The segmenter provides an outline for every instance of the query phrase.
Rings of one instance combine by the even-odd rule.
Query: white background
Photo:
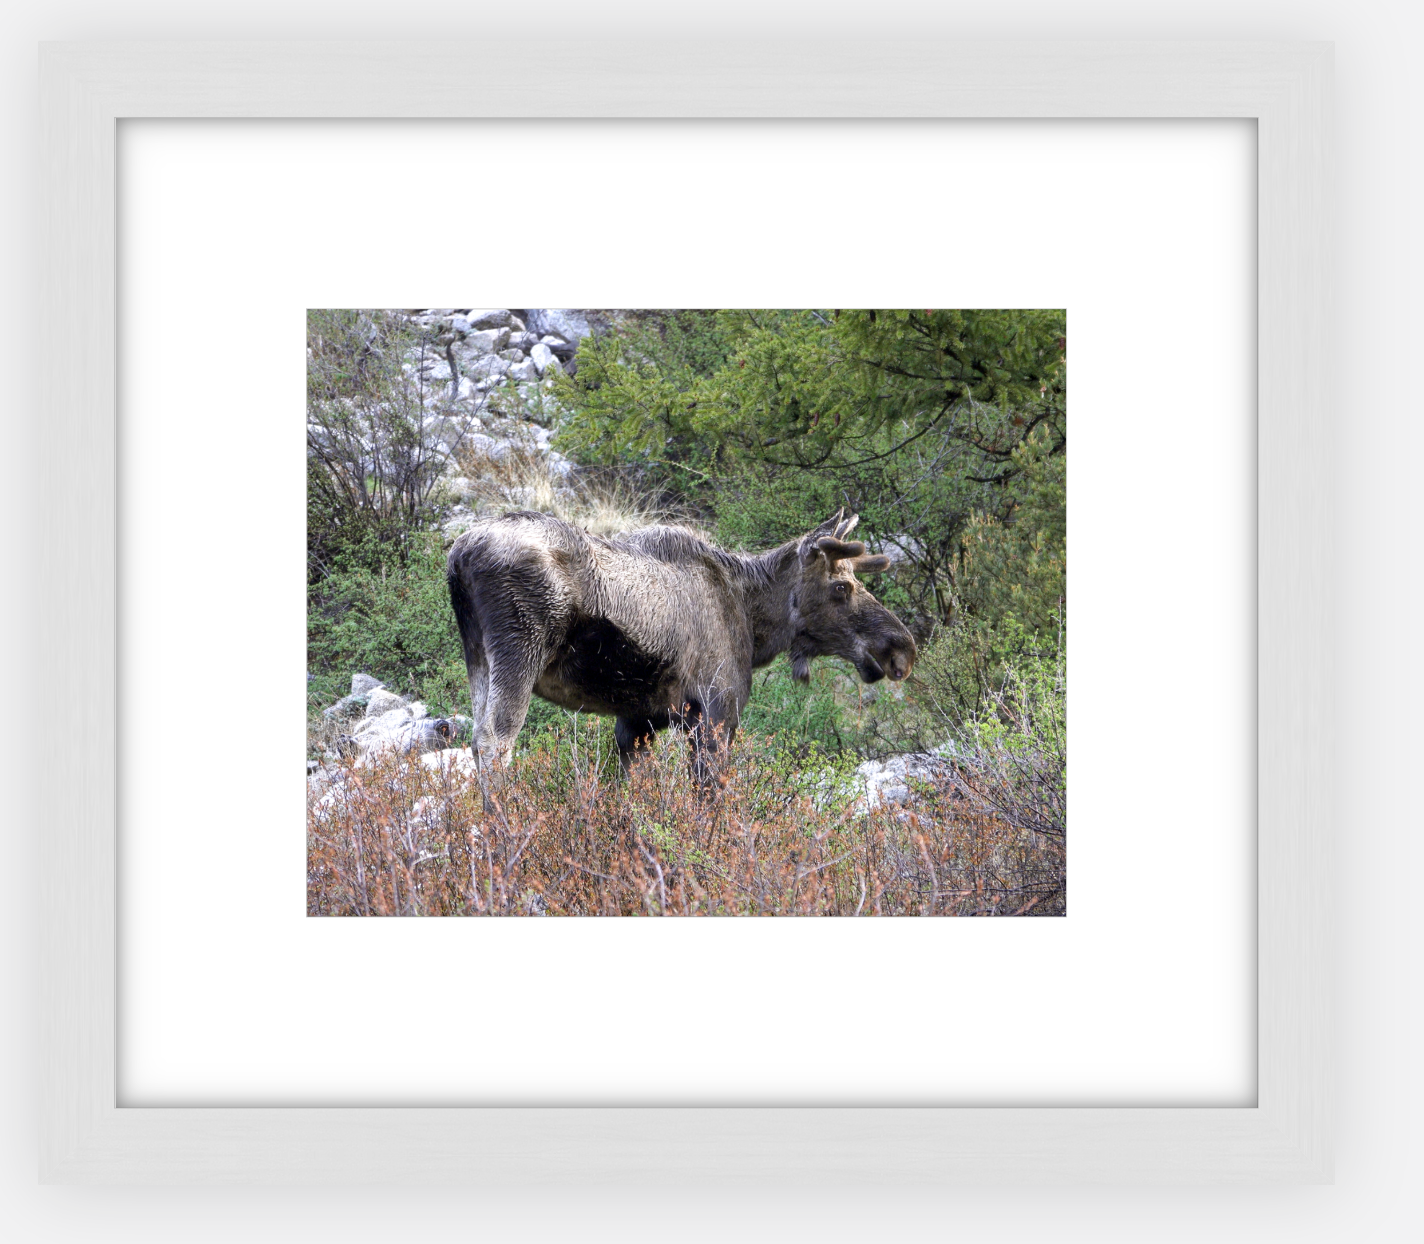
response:
[[[996,1192],[698,1195],[692,1202],[665,1188],[539,1199],[490,1192],[107,1190],[34,1187],[31,1021],[22,1002],[6,1015],[6,1225],[32,1239],[385,1238],[427,1234],[551,1238],[618,1236],[656,1221],[689,1236],[884,1238],[905,1234],[1012,1238],[1294,1240],[1407,1237],[1417,1226],[1409,1191],[1418,1172],[1418,932],[1405,881],[1419,872],[1418,813],[1399,780],[1417,764],[1419,674],[1409,652],[1419,606],[1411,504],[1419,438],[1413,366],[1418,340],[1419,99],[1417,21],[1406,4],[1241,0],[1148,7],[1108,0],[1061,5],[1025,0],[996,7],[905,4],[866,16],[862,6],[722,5],[715,15],[664,16],[658,7],[614,3],[561,23],[556,0],[531,13],[499,8],[395,15],[381,5],[252,4],[209,19],[158,1],[123,8],[75,2],[14,10],[4,40],[7,164],[16,174],[4,192],[6,323],[1,337],[10,359],[13,462],[33,457],[27,414],[34,406],[32,283],[33,43],[40,38],[200,35],[404,35],[597,33],[709,29],[725,34],[979,35],[1328,38],[1338,43],[1340,147],[1338,580],[1341,600],[1337,674],[1340,825],[1338,854],[1340,1079],[1338,1183],[1332,1188],[1124,1192],[1108,1189]],[[5,723],[13,789],[21,788],[29,747],[83,745],[63,734],[63,706],[46,702],[43,672],[25,667],[28,634],[22,615],[10,610],[13,704]],[[34,872],[33,838],[43,828],[42,801],[36,796],[15,816],[11,902],[4,910],[7,995],[20,1003],[34,994],[32,914],[24,878]],[[42,521],[43,499],[28,494],[22,469],[4,502],[14,540],[7,552],[11,583],[28,572],[33,524]],[[75,333],[104,308],[74,308]]]
[[[1221,123],[699,124],[123,123],[120,140],[121,503],[120,1100],[124,1104],[782,1103],[1247,1105],[1255,1101],[1253,721],[1254,126]],[[1066,921],[715,921],[670,927],[648,922],[311,921],[303,912],[304,307],[456,305],[480,305],[715,306],[1067,306],[1074,433],[1070,491],[1072,840]],[[516,239],[461,227],[457,206],[484,198],[486,173],[554,150],[573,193],[520,203]],[[236,717],[196,715],[198,763],[174,764],[174,726],[221,688]],[[444,170],[430,211],[412,210],[410,177],[352,179],[352,169]],[[925,225],[894,226],[883,179],[845,175],[862,168],[898,169],[896,203],[926,204]],[[626,169],[657,170],[631,195]]]

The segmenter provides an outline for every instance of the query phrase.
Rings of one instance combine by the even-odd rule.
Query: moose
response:
[[[694,775],[706,786],[723,784],[720,751],[731,740],[750,696],[752,672],[788,651],[794,678],[805,683],[814,656],[839,656],[853,664],[865,682],[906,678],[917,656],[915,641],[905,626],[858,581],[856,574],[886,569],[889,557],[867,554],[864,543],[847,540],[859,518],[841,511],[806,535],[758,555],[725,551],[684,526],[653,526],[614,538],[601,538],[547,514],[520,512],[478,522],[455,541],[448,555],[448,587],[464,650],[473,709],[474,746],[481,774],[509,762],[533,693],[565,709],[615,716],[615,738],[625,774],[657,732],[675,724],[690,738]]]

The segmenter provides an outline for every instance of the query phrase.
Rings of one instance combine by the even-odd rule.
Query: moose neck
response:
[[[747,557],[744,562],[743,590],[753,628],[753,667],[761,667],[790,647],[795,634],[791,616],[791,603],[798,557],[799,541],[792,541],[759,555]]]

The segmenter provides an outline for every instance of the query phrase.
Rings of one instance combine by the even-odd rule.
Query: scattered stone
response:
[[[511,335],[509,328],[498,328],[481,331],[472,331],[461,341],[454,345],[453,350],[462,367],[469,361],[507,348]]]
[[[507,374],[512,365],[510,361],[495,354],[488,354],[474,360],[468,365],[467,374],[472,378],[492,378],[501,377]]]
[[[916,786],[948,778],[952,771],[949,762],[942,756],[931,753],[910,753],[881,760],[866,761],[856,769],[856,783],[863,784],[864,792],[856,806],[858,811],[869,811],[883,804],[907,803],[917,796]]]
[[[592,333],[593,328],[586,316],[581,311],[569,309],[529,310],[527,321],[529,330],[538,333],[543,339],[552,336],[576,346],[579,341]]]
[[[367,708],[369,696],[367,692],[344,697],[335,704],[325,709],[323,714],[327,719],[340,720],[362,716]]]
[[[572,476],[577,468],[574,462],[556,451],[550,451],[546,461],[547,467],[551,476],[560,480],[566,480]]]
[[[513,448],[512,442],[506,439],[494,437],[481,432],[472,432],[464,439],[464,447],[467,453],[476,458],[482,457],[494,461],[500,461],[510,453]]]
[[[896,533],[882,538],[875,551],[888,557],[892,565],[908,560],[916,561],[924,557],[924,545],[913,536],[901,533]]]
[[[467,319],[472,329],[476,330],[499,329],[512,329],[519,321],[509,309],[472,309],[465,312],[464,318]],[[520,331],[523,331],[523,325],[519,324]]]
[[[432,771],[448,775],[454,775],[464,778],[474,778],[479,769],[470,747],[456,749],[448,748],[430,751],[420,756],[420,762],[422,766]]]
[[[337,781],[340,770],[328,768],[319,761],[308,761],[307,772],[307,787],[309,797],[319,795],[326,791]]]
[[[350,695],[356,695],[367,694],[384,685],[381,681],[366,673],[354,673],[351,678]]]
[[[365,714],[368,719],[377,718],[389,712],[396,710],[405,711],[407,706],[404,698],[384,687],[375,688],[370,694]]]
[[[427,753],[446,748],[451,740],[452,728],[447,719],[427,717],[413,718],[406,707],[362,721],[352,738],[359,768],[369,766],[377,756],[389,752]]]
[[[441,529],[443,542],[447,545],[451,543],[460,535],[470,528],[477,519],[477,515],[467,506],[462,503],[453,507],[442,523]]]

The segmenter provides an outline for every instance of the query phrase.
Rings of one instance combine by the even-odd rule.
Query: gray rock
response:
[[[434,750],[421,756],[420,762],[422,766],[434,772],[465,778],[475,777],[479,769],[471,748],[467,747],[458,749],[450,748]]]
[[[522,350],[515,348],[510,348],[499,352],[499,356],[512,363],[518,363],[525,360],[525,356]]]
[[[474,482],[467,477],[460,475],[454,475],[445,477],[440,486],[447,497],[463,502],[474,494],[475,490]]]
[[[527,317],[528,328],[542,337],[553,336],[575,345],[584,337],[594,331],[588,319],[581,311],[572,309],[529,310]]]
[[[930,753],[909,753],[878,761],[868,761],[857,767],[855,781],[865,790],[857,805],[859,811],[869,811],[883,804],[906,803],[918,796],[917,785],[946,779],[953,773],[950,764],[944,757]]]
[[[541,343],[547,345],[553,354],[563,362],[567,363],[574,359],[577,348],[577,343],[569,343],[558,337],[550,335],[541,338]]]
[[[509,440],[493,437],[483,433],[471,433],[465,438],[464,447],[472,456],[489,458],[494,461],[499,461],[509,454],[513,446]]]
[[[379,755],[393,751],[423,753],[438,751],[448,746],[453,730],[448,720],[428,717],[412,718],[406,710],[397,710],[363,722],[353,737],[358,765],[367,765]]]
[[[539,343],[538,335],[525,331],[520,332],[512,332],[509,341],[509,347],[518,349],[528,353],[533,347]]]
[[[551,476],[557,479],[566,480],[573,475],[576,469],[576,464],[572,461],[556,451],[550,451],[547,460],[547,467]]]
[[[509,309],[470,309],[464,315],[473,330],[500,329],[512,329],[518,320]]]
[[[352,675],[350,691],[351,695],[359,695],[368,693],[384,685],[381,681],[366,673],[356,673]]]
[[[912,536],[900,532],[885,537],[879,542],[879,546],[874,551],[889,557],[892,565],[908,560],[918,560],[923,558],[925,550],[921,542]]]
[[[472,361],[469,365],[467,374],[474,380],[502,377],[507,373],[512,365],[510,361],[495,354],[489,354]]]
[[[334,704],[324,710],[323,717],[332,720],[340,720],[362,716],[368,703],[369,697],[368,693],[359,693],[344,697]]]
[[[537,370],[539,376],[543,376],[550,367],[558,366],[558,361],[547,344],[540,342],[532,347],[530,351],[530,358]]]
[[[494,328],[486,330],[470,332],[463,340],[455,344],[453,348],[456,357],[463,367],[467,359],[472,360],[507,348],[511,334],[509,328]]]
[[[508,373],[509,377],[518,382],[525,382],[535,380],[541,374],[533,360],[516,361],[511,367]]]
[[[328,768],[319,761],[309,761],[307,769],[307,787],[309,796],[319,796],[339,780],[340,770]]]
[[[441,528],[442,536],[446,544],[451,542],[476,522],[476,514],[467,506],[462,504],[454,506],[444,520]]]
[[[395,710],[406,711],[406,700],[383,686],[372,691],[368,702],[365,715],[368,720],[377,718]]]

